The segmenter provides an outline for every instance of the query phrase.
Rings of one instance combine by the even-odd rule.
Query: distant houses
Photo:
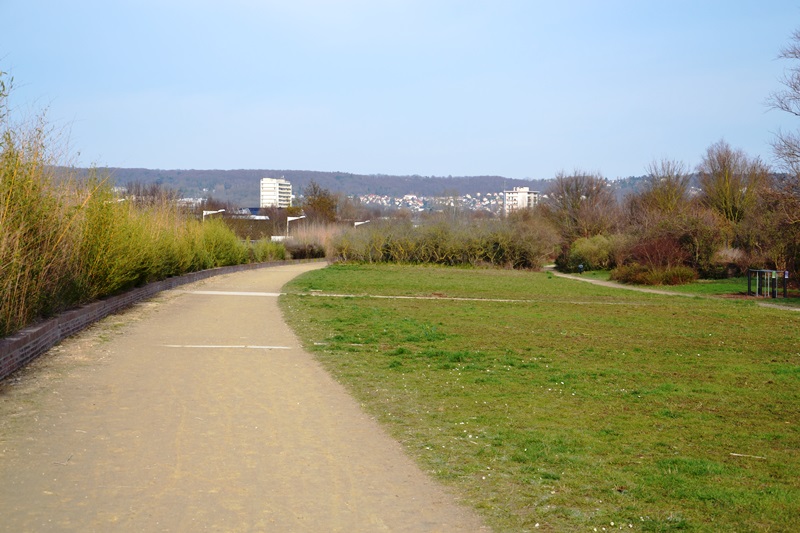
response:
[[[443,196],[428,196],[409,194],[399,197],[372,194],[354,195],[348,197],[364,206],[393,209],[404,209],[414,213],[440,210],[444,208],[456,208],[460,210],[489,212],[499,215],[507,215],[515,211],[532,208],[539,204],[543,197],[539,191],[532,190],[528,187],[513,187],[513,189],[500,192],[477,193],[460,196],[453,195]],[[294,197],[291,183],[283,177],[279,178],[261,178],[259,189],[259,208],[250,208],[253,213],[260,209],[269,208],[285,209],[293,205]],[[189,204],[194,204],[202,199],[187,199],[181,200]],[[236,213],[240,218],[246,213]]]

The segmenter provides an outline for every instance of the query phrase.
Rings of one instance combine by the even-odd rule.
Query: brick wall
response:
[[[15,371],[21,368],[62,340],[80,331],[95,322],[109,315],[120,311],[133,304],[151,297],[159,292],[218,275],[295,263],[301,261],[277,261],[273,262],[248,264],[205,270],[148,284],[142,287],[70,310],[0,340],[0,380],[4,379]]]

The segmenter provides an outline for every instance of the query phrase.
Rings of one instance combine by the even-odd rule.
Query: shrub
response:
[[[146,281],[153,253],[149,248],[150,233],[126,202],[117,202],[107,181],[91,179],[83,188],[84,199],[75,226],[76,232],[71,236],[77,244],[75,279],[82,298],[91,299],[130,288]]]
[[[332,257],[334,254],[333,242],[344,229],[341,225],[331,223],[314,222],[301,224],[292,229],[292,240],[304,246],[310,246],[315,249],[320,247],[324,251],[324,255],[318,257]]]
[[[595,270],[608,269],[611,263],[612,240],[603,235],[597,235],[590,238],[579,238],[573,243],[568,250],[561,254],[557,261],[557,267],[562,271],[571,272],[575,272],[579,270],[579,265],[583,265],[583,270]]]
[[[697,274],[692,268],[685,266],[647,266],[636,263],[632,264],[620,266],[611,271],[610,279],[624,283],[644,285],[679,285],[689,283],[697,279]]]
[[[227,226],[222,219],[209,218],[202,222],[203,229],[202,234],[204,250],[208,253],[211,262],[211,266],[216,267],[233,265],[246,263],[249,257],[249,250]]]
[[[243,263],[250,259],[250,251],[222,221],[211,220],[201,223],[179,209],[170,195],[152,195],[145,200],[133,197],[126,199],[117,198],[108,178],[92,173],[87,181],[81,183],[61,167],[48,150],[47,128],[40,123],[32,127],[12,125],[8,120],[3,94],[0,90],[0,245],[0,337],[6,336],[43,316],[150,281],[210,267]]]
[[[62,209],[57,196],[51,193],[51,177],[42,137],[38,133],[26,138],[10,130],[4,130],[0,139],[0,336],[4,336],[28,323],[37,316],[54,312],[59,308],[58,299],[52,296],[71,291],[67,289],[70,270],[69,266],[73,249],[70,242],[65,239],[64,225],[69,223],[69,214]],[[0,116],[4,111],[0,105]]]
[[[325,250],[321,244],[315,243],[307,243],[291,242],[291,241],[284,246],[292,259],[308,259],[325,258],[326,254]]]
[[[456,222],[433,219],[415,228],[409,221],[384,221],[352,229],[340,235],[333,241],[334,257],[343,261],[372,262],[422,263],[448,265],[467,265],[474,266],[486,264],[510,268],[540,268],[552,255],[557,236],[548,226],[530,227],[504,220],[475,220],[467,222]]]
[[[254,261],[259,262],[277,261],[286,259],[286,249],[283,243],[273,242],[269,239],[263,239],[250,243]]]

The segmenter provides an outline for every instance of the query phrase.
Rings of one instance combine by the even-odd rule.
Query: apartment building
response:
[[[260,181],[260,208],[273,207],[285,208],[292,206],[292,188],[291,183],[286,180],[283,177],[278,179],[272,178],[262,178]]]
[[[506,215],[515,210],[525,209],[533,207],[539,203],[540,197],[540,191],[532,191],[527,187],[514,187],[513,190],[505,191],[503,193],[504,202],[503,206],[504,212]]]

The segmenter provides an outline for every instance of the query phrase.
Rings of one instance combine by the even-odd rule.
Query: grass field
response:
[[[800,510],[800,314],[760,307],[749,301],[670,297],[594,286],[542,273],[426,267],[337,265],[296,278],[281,301],[286,316],[311,352],[402,442],[422,466],[477,508],[496,531],[596,531],[611,530],[672,531],[788,531],[797,526]],[[413,298],[373,298],[365,295]]]
[[[682,285],[658,287],[660,289],[677,292],[711,296],[736,297],[743,297],[747,295],[748,285],[746,276],[716,280],[698,280],[690,284]],[[787,298],[783,298],[782,284],[777,291],[778,297],[774,299],[766,296],[750,297],[753,301],[792,307],[800,307],[800,294],[797,289],[791,288],[787,291]],[[756,288],[755,279],[750,288],[755,292]]]
[[[722,279],[699,279],[691,283],[680,285],[670,285],[648,286],[642,285],[639,287],[678,293],[705,296],[716,296],[730,298],[741,298],[746,297],[748,288],[747,276]],[[782,284],[778,286],[778,298],[773,299],[769,297],[761,296],[757,297],[753,296],[749,297],[752,301],[777,305],[800,308],[800,291],[794,288],[788,289],[787,298],[783,298]],[[610,277],[610,271],[590,271],[578,276],[583,278],[604,281],[608,281]],[[755,281],[753,281],[752,290],[756,290]]]

